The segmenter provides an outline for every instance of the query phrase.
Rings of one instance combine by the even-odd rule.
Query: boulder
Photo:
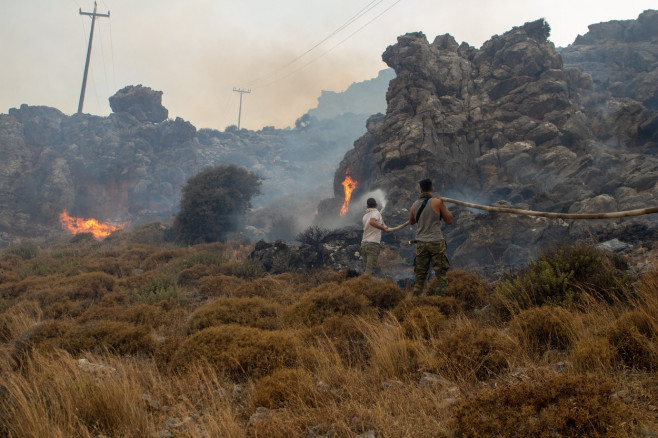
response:
[[[127,113],[134,117],[137,121],[143,122],[160,123],[167,119],[168,115],[168,110],[162,104],[162,91],[156,91],[138,84],[137,86],[128,86],[120,90],[114,95],[109,98],[110,107],[114,113]]]

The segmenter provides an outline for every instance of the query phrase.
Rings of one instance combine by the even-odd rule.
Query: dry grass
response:
[[[501,285],[490,284],[468,271],[451,270],[448,295],[440,297],[411,297],[392,282],[366,276],[351,278],[344,272],[285,273],[266,276],[248,258],[250,247],[229,243],[176,247],[165,243],[160,226],[143,226],[136,233],[120,232],[101,242],[85,236],[50,247],[32,242],[0,253],[0,437],[119,437],[152,436],[207,437],[356,436],[372,432],[378,437],[519,436],[652,436],[658,432],[658,349],[658,272],[648,273],[633,283],[612,258],[594,255],[589,249],[559,251],[534,273],[527,271]],[[573,276],[565,276],[571,262],[579,264]],[[540,295],[539,282],[553,295]],[[389,264],[399,265],[393,254]]]

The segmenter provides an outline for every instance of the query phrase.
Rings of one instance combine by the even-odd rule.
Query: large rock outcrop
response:
[[[334,176],[334,198],[323,201],[319,207],[319,219],[336,218],[343,199],[342,182],[347,174],[359,182],[352,196],[356,199],[375,189],[382,189],[388,200],[386,209],[389,223],[404,222],[408,217],[408,208],[416,197],[418,180],[427,177],[434,179],[437,192],[445,196],[483,204],[498,202],[530,209],[564,213],[614,211],[644,207],[654,204],[658,190],[658,159],[650,152],[655,146],[656,124],[651,121],[650,98],[639,105],[648,117],[629,117],[629,123],[645,134],[633,144],[608,144],[596,134],[606,130],[595,123],[605,120],[592,118],[583,103],[595,85],[595,75],[574,63],[565,69],[563,58],[548,39],[549,27],[542,19],[493,37],[479,49],[457,43],[451,35],[437,36],[431,44],[423,33],[411,33],[398,37],[398,43],[385,49],[383,60],[397,72],[387,92],[388,109],[385,116],[373,116],[368,122],[368,131],[345,156]],[[455,266],[474,268],[489,265],[499,268],[524,264],[540,250],[582,238],[623,237],[629,226],[656,229],[656,217],[586,222],[536,218],[501,214],[484,214],[452,206],[456,217],[454,225],[446,228],[450,256]],[[640,34],[626,38],[658,52],[658,46],[652,32],[644,25],[630,26],[628,32]],[[357,222],[362,213],[361,205],[350,209],[345,222]],[[651,68],[643,78],[657,73],[655,64]],[[399,239],[406,239],[412,231],[402,231]],[[653,20],[654,12],[645,12],[646,20]]]

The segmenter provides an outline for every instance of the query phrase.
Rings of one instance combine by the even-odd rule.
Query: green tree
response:
[[[240,221],[245,212],[251,205],[251,198],[260,192],[262,177],[244,168],[231,164],[207,168],[188,180],[182,191],[180,210],[175,219],[173,227],[176,240],[181,242],[190,244],[223,240],[228,233],[239,228]]]

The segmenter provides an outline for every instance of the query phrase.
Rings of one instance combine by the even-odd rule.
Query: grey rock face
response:
[[[438,36],[431,44],[422,32],[399,36],[397,44],[388,47],[381,58],[397,73],[389,86],[387,115],[369,120],[367,133],[356,141],[337,169],[334,181],[334,200],[325,200],[319,204],[319,218],[335,218],[343,197],[342,181],[347,174],[359,182],[353,198],[377,189],[383,190],[389,201],[387,223],[400,223],[408,219],[408,209],[418,194],[417,180],[432,177],[437,194],[484,205],[499,201],[529,209],[557,212],[615,211],[639,204],[645,207],[653,205],[658,191],[656,148],[656,120],[651,87],[658,83],[647,79],[658,73],[655,57],[658,52],[658,40],[651,25],[657,12],[649,10],[630,24],[594,27],[596,35],[588,35],[560,54],[546,37],[548,30],[543,20],[517,27],[484,43],[480,50],[457,42],[449,35]],[[456,223],[444,227],[451,259],[455,267],[516,266],[526,264],[538,251],[603,233],[607,236],[621,235],[627,226],[639,222],[650,228],[658,227],[656,217],[590,222],[565,221],[469,211],[452,205]],[[601,73],[588,69],[605,52],[607,65],[624,65],[626,58],[639,58],[639,67]],[[629,86],[615,96],[609,85],[602,91],[602,78],[613,78]],[[619,62],[609,60],[611,39],[621,46]],[[400,241],[414,235],[407,228],[399,234]],[[604,91],[609,98],[604,106],[596,107]]]

